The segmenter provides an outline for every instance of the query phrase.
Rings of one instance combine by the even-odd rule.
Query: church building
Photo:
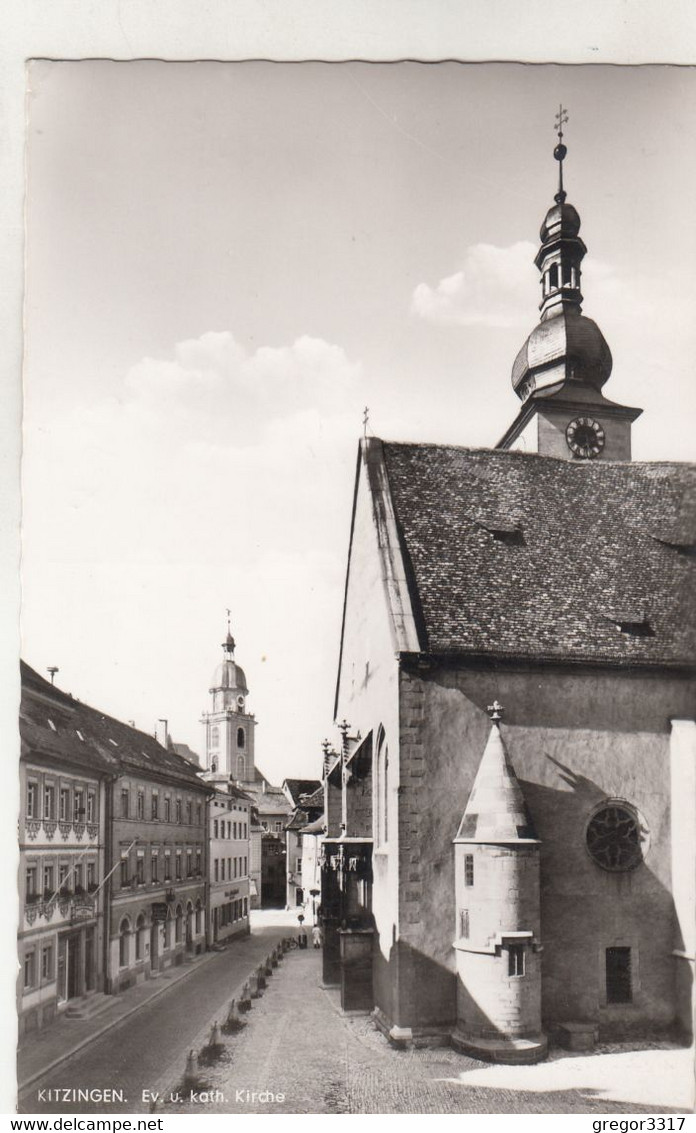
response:
[[[580,218],[562,186],[565,148],[559,126],[557,192],[542,224],[536,261],[541,283],[540,319],[514,361],[511,381],[521,409],[494,450],[363,439],[357,461],[335,708],[345,733],[341,750],[326,761],[322,882],[325,981],[341,984],[344,1007],[367,1005],[393,1042],[451,1042],[460,1050],[499,1061],[535,1061],[545,1056],[549,1036],[578,1049],[602,1038],[691,1032],[694,1012],[694,903],[696,723],[694,719],[694,466],[668,462],[644,463],[631,460],[631,427],[641,410],[610,401],[603,391],[612,371],[612,354],[597,324],[582,314]]]

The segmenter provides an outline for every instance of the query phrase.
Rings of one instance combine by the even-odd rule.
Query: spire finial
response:
[[[559,163],[559,188],[554,198],[558,204],[563,204],[566,198],[566,194],[563,187],[563,161],[567,154],[567,148],[563,143],[563,127],[568,121],[568,114],[567,109],[560,104],[558,112],[555,117],[555,127],[558,137],[558,143],[554,150],[554,157]]]
[[[231,632],[230,621],[231,615],[231,611],[228,607],[226,610],[227,618],[227,634],[225,642],[223,642],[223,648],[227,654],[233,654],[235,646],[235,642]]]
[[[365,440],[367,437],[367,433],[369,422],[369,407],[365,406],[363,413],[363,436]]]
[[[504,712],[503,706],[495,699],[492,705],[487,706],[487,711],[492,721],[497,724],[501,719]]]

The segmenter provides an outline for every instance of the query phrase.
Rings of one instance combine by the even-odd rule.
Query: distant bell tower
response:
[[[624,406],[607,399],[601,391],[612,371],[612,354],[597,324],[582,314],[581,265],[587,249],[579,234],[581,224],[579,214],[568,201],[563,185],[563,163],[568,151],[563,142],[563,127],[569,119],[562,105],[556,117],[558,141],[553,153],[559,167],[558,191],[540,229],[541,246],[534,261],[539,271],[541,287],[540,321],[516,356],[512,372],[512,386],[523,404],[518,416],[496,447],[503,449],[515,449],[574,460],[631,460],[631,424],[643,410]]]
[[[226,781],[230,779],[250,783],[256,780],[257,776],[254,759],[254,741],[255,717],[246,710],[246,701],[248,690],[244,670],[234,660],[235,642],[231,632],[228,612],[226,640],[222,643],[223,659],[214,672],[209,691],[211,698],[211,709],[201,717],[206,729],[205,752],[205,768],[209,776],[214,776]]]

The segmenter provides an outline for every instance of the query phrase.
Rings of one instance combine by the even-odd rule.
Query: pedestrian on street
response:
[[[312,932],[313,948],[316,949],[320,949],[322,945],[322,931],[320,926],[317,924],[313,926]]]

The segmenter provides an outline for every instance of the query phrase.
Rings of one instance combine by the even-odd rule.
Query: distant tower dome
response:
[[[213,693],[224,690],[234,690],[246,695],[248,691],[244,670],[234,660],[235,641],[231,633],[228,614],[227,636],[222,644],[224,656],[223,660],[214,670],[209,691]]]

